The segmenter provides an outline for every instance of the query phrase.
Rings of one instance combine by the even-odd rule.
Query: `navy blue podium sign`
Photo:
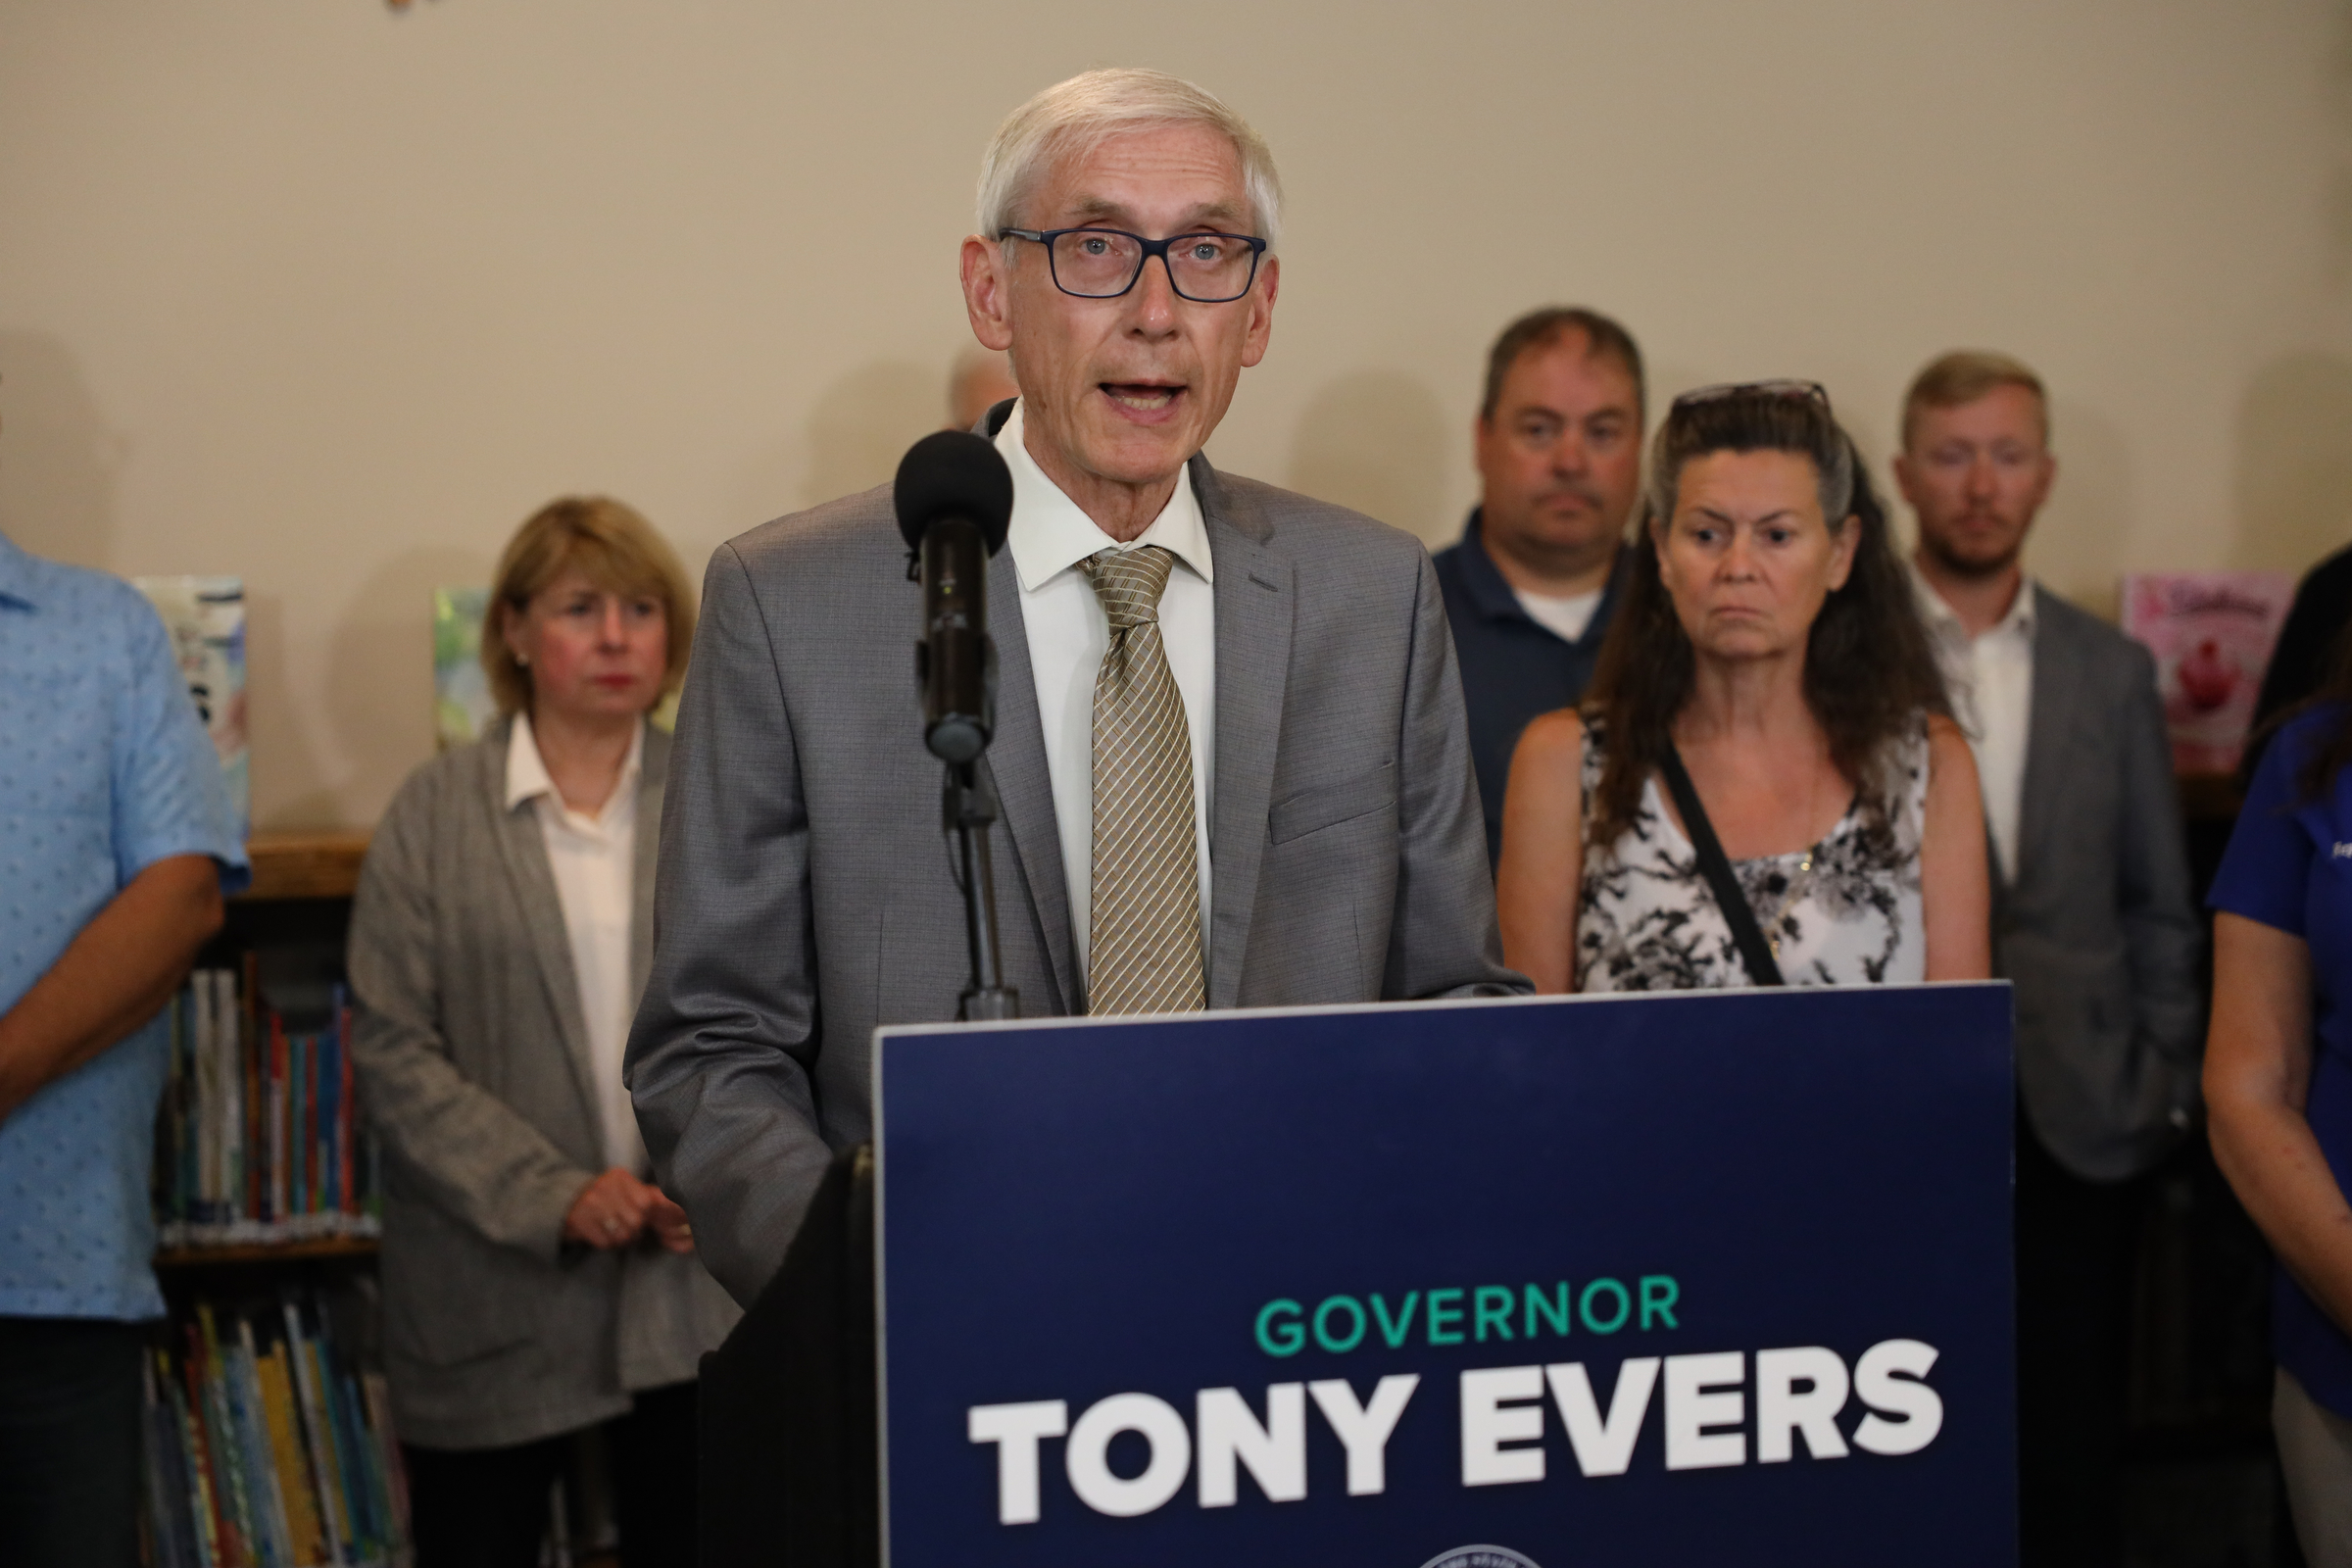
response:
[[[892,1568],[1330,1564],[1357,1568],[1554,1568],[1605,1564],[1995,1565],[2014,1562],[2010,999],[2004,984],[1497,1002],[888,1030],[877,1035],[877,1247],[885,1558]]]

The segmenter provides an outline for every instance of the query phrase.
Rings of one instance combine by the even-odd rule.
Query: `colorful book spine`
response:
[[[172,1010],[172,1037],[170,1075],[156,1114],[153,1200],[160,1239],[165,1246],[247,1245],[380,1233],[377,1151],[359,1104],[350,1054],[348,1004],[339,986],[319,1028],[297,1028],[255,999],[250,979],[228,970],[197,970]]]
[[[145,1370],[143,1527],[152,1568],[406,1568],[410,1560],[405,1486],[380,1374],[360,1367],[335,1340],[329,1313],[289,1294],[276,1302],[235,1311],[200,1300],[182,1325],[184,1347],[177,1355],[159,1349]]]

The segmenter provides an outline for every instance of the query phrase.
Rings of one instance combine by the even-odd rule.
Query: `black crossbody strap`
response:
[[[1728,924],[1751,981],[1758,986],[1782,986],[1786,983],[1763,930],[1737,880],[1729,860],[1706,814],[1677,748],[1668,743],[1660,766],[1696,855],[1697,867],[1708,883]]]

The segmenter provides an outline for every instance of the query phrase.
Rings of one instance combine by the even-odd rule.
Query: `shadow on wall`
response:
[[[270,803],[261,824],[277,831],[374,822],[408,772],[434,753],[432,591],[436,586],[489,582],[495,559],[466,550],[430,548],[409,551],[382,562],[358,588],[328,637],[322,693],[331,744],[319,769],[327,781],[293,798]]]
[[[72,353],[60,340],[43,334],[0,331],[0,532],[30,553],[76,564],[113,570],[116,480],[128,459],[128,440],[109,429]]]
[[[1296,491],[1349,508],[1415,534],[1434,545],[1452,542],[1461,520],[1444,514],[1445,479],[1454,465],[1465,462],[1469,432],[1451,430],[1439,401],[1421,381],[1401,371],[1372,369],[1353,372],[1326,385],[1306,406],[1297,428],[1287,485]]]
[[[890,482],[906,449],[923,436],[941,427],[945,416],[947,382],[943,369],[906,362],[881,362],[862,367],[829,385],[818,397],[808,421],[808,458],[802,493],[803,505],[811,506]]]
[[[2352,538],[2352,361],[2314,351],[2277,360],[2254,375],[2238,406],[2233,492],[2237,525],[2229,549],[2228,565],[2241,569],[2283,569],[2299,573]]]
[[[2051,440],[2060,469],[2048,504],[2034,527],[2028,548],[2028,569],[2067,599],[2111,621],[2120,616],[2120,577],[2131,555],[2134,511],[2129,448],[2118,426],[2089,407],[2059,397],[2051,405]]]

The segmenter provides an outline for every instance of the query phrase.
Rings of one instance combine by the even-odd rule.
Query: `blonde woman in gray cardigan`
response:
[[[504,552],[482,634],[482,660],[504,715],[479,741],[437,757],[407,779],[371,842],[355,904],[348,963],[356,1009],[355,1059],[387,1160],[382,1270],[387,1373],[409,1468],[419,1568],[535,1566],[550,1489],[574,1432],[606,1426],[623,1557],[632,1568],[694,1560],[694,1380],[700,1355],[719,1344],[737,1311],[699,1262],[684,1212],[653,1184],[621,1076],[621,1053],[649,966],[656,844],[671,742],[646,715],[680,680],[694,614],[676,556],[638,514],[612,501],[565,499],[530,517]]]

